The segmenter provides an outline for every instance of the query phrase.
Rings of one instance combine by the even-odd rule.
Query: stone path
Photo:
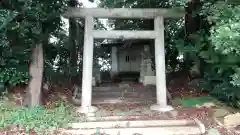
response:
[[[203,120],[203,122],[209,129],[208,135],[216,134],[217,135],[218,133],[223,135],[227,135],[228,131],[224,130],[223,129],[220,133],[219,129],[215,130],[217,125],[213,123],[213,117],[217,117],[215,118],[222,123],[225,116],[232,112],[220,105],[218,106],[213,106],[208,103],[203,104],[207,106],[197,106],[201,109],[203,107],[210,107],[212,111],[212,118],[203,116],[206,115],[210,115],[206,113],[203,113],[204,108],[200,114],[198,109],[194,108],[190,109],[185,109],[185,111],[183,114],[183,109],[179,109],[182,111],[173,111],[169,113],[160,113],[150,110],[150,106],[156,102],[156,97],[153,89],[147,89],[144,87],[140,87],[136,86],[132,90],[125,93],[126,97],[124,99],[120,99],[121,91],[118,86],[107,87],[103,86],[99,87],[93,89],[93,104],[99,108],[99,109],[96,113],[95,117],[91,117],[88,121],[99,120],[142,120],[161,119],[159,120],[165,119],[169,119],[184,118],[197,117],[201,120]],[[175,108],[181,108],[181,97],[175,97],[172,103]],[[86,117],[81,116],[81,121],[86,121]]]
[[[74,130],[69,130],[70,133],[75,133],[77,134],[81,132],[85,135],[89,134],[89,135],[96,131],[96,127],[99,126],[102,130],[111,135],[120,133],[124,135],[132,135],[136,133],[144,135],[159,135],[159,133],[166,135],[172,135],[177,133],[180,135],[188,133],[199,135],[198,134],[206,129],[201,126],[196,125],[195,122],[187,124],[188,123],[183,124],[175,125],[178,120],[193,120],[194,117],[200,120],[198,121],[206,126],[212,125],[212,121],[211,117],[212,115],[212,111],[204,109],[180,109],[166,113],[162,113],[154,111],[150,111],[148,105],[140,104],[135,105],[131,104],[123,104],[125,105],[120,104],[116,105],[110,104],[106,104],[102,105],[99,105],[99,111],[106,112],[101,114],[97,112],[97,116],[92,117],[88,117],[81,115],[77,117],[82,118],[80,124],[84,124],[90,129],[86,131],[80,129]],[[124,126],[124,124],[129,123],[127,128],[122,128],[118,127],[118,128],[109,127],[111,123],[115,123],[114,125]],[[129,113],[126,114],[120,114],[125,111]],[[159,126],[164,123],[165,123],[165,126]],[[170,121],[174,121],[174,123],[168,122]],[[141,125],[145,123],[145,127]],[[94,128],[89,128],[89,125],[91,127],[93,126]],[[107,126],[107,130],[103,129]],[[78,124],[74,126],[77,128]],[[153,126],[146,126],[146,124]],[[158,122],[163,120],[164,122]],[[96,122],[94,123],[88,123],[90,122]],[[158,124],[154,126],[153,124]],[[83,125],[79,127],[84,127]]]

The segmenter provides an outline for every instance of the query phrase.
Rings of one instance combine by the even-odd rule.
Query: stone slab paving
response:
[[[207,131],[207,135],[223,135],[219,132],[221,131],[216,130],[218,129],[212,128]]]
[[[84,130],[78,129],[80,130],[68,130],[64,132],[67,133],[74,135],[94,135],[94,133],[100,135],[160,135],[158,134],[167,135],[200,135],[200,134],[199,130],[195,127],[177,127],[179,128],[173,127],[153,127],[149,128],[125,128],[107,129],[103,129],[95,130],[97,129]]]

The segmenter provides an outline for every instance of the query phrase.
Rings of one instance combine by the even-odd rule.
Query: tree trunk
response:
[[[201,1],[199,0],[190,0],[192,1],[188,2],[186,7],[185,8],[185,33],[186,35],[185,40],[187,46],[192,45],[196,44],[196,43],[195,39],[191,38],[192,33],[193,34],[196,34],[201,28],[202,20],[200,15],[197,11],[201,8]],[[199,67],[196,68],[196,66],[200,66],[201,65],[196,65],[193,63],[199,60],[199,58],[195,59],[192,58],[189,51],[184,56],[185,61],[184,64],[184,69],[188,71],[191,70],[192,67],[195,67],[195,70],[199,70]]]
[[[84,36],[83,37],[84,33],[84,29],[82,25],[80,24],[82,23],[77,23],[77,31],[76,35],[77,41],[77,60],[80,61],[77,66],[80,71],[82,71],[82,62],[83,54],[83,50]]]
[[[80,37],[76,37],[77,33],[77,23],[76,18],[69,18],[69,37],[70,53],[70,63],[69,67],[70,66],[69,70],[70,75],[69,82],[71,85],[72,81],[72,73],[76,73],[77,69],[77,50],[76,52],[77,48],[76,49],[77,45],[76,39]],[[70,0],[68,4],[69,7],[77,7],[78,5],[78,1],[76,0]]]
[[[25,105],[26,105],[29,107],[37,107],[41,105],[42,89],[43,74],[44,68],[44,64],[43,49],[42,44],[40,44],[36,46],[36,47],[33,51],[32,55],[33,58],[30,64],[29,70],[32,77],[29,82],[29,84],[27,90],[25,101]]]
[[[70,60],[71,68],[75,68],[77,65],[77,60],[76,45],[76,38],[80,38],[78,37],[76,37],[76,28],[77,30],[76,22],[77,24],[76,19],[72,18],[70,18],[69,21],[69,37],[70,49],[71,47],[70,52]]]

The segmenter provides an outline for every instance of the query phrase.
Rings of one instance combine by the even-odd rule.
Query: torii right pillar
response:
[[[156,33],[155,44],[155,56],[156,82],[156,90],[157,104],[150,106],[151,110],[157,110],[155,111],[165,112],[173,110],[173,107],[167,105],[167,92],[166,81],[165,62],[165,56],[164,37],[164,18],[161,16],[159,16],[155,18],[154,23],[154,29]]]

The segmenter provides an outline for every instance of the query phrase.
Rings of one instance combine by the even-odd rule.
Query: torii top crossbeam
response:
[[[64,17],[79,18],[84,18],[87,16],[91,16],[99,18],[127,18],[131,19],[138,18],[148,19],[152,19],[158,16],[162,16],[165,18],[176,18],[183,17],[184,15],[184,9],[180,8],[165,9],[163,8],[69,8],[67,12],[63,15]]]

